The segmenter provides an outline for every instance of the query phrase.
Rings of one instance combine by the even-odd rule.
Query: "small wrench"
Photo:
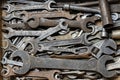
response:
[[[62,59],[47,58],[43,58],[31,56],[26,52],[24,51],[17,51],[11,55],[11,59],[14,59],[14,57],[20,57],[22,59],[23,65],[22,67],[16,70],[13,71],[17,74],[23,74],[27,73],[30,69],[38,68],[42,68],[57,69],[65,69],[74,70],[89,71],[95,71],[99,73],[103,76],[107,78],[108,78],[112,77],[116,75],[116,72],[114,71],[108,71],[106,68],[106,62],[111,61],[109,60],[114,60],[112,56],[108,56],[104,55],[98,59],[94,58],[82,60],[78,60]]]
[[[57,73],[62,73],[58,70],[51,70],[47,71],[32,71],[28,72],[25,76],[24,74],[25,77],[30,77],[28,76],[33,77],[45,78],[46,80],[46,78],[50,80],[58,80],[60,79],[56,79],[55,76]],[[17,76],[14,72],[14,68],[13,68],[8,65],[6,67],[5,65],[2,71],[1,70],[2,76],[8,78],[6,77]],[[5,68],[5,69],[4,70],[4,68]],[[7,73],[4,73],[5,72]]]
[[[51,8],[51,5],[56,3],[56,2],[52,0],[53,1],[49,0],[44,3],[40,5],[29,5],[18,7],[14,6],[10,4],[8,4],[4,5],[5,9],[7,6],[7,11],[5,12],[10,13],[14,11],[18,11],[29,10],[46,10],[50,11],[57,10],[55,8]]]

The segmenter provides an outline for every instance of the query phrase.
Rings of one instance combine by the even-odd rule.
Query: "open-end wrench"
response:
[[[59,70],[50,70],[48,71],[30,71],[25,75],[23,76],[28,77],[36,77],[43,78],[51,80],[58,80],[60,79],[56,79],[55,76],[58,72],[58,74],[61,73]],[[1,72],[3,77],[18,76],[14,73],[14,69],[8,65],[6,66],[4,66],[3,70]],[[4,73],[5,72],[7,73]]]
[[[7,11],[5,12],[10,13],[14,11],[18,11],[29,10],[46,10],[50,11],[57,10],[55,8],[51,8],[51,5],[56,3],[56,2],[52,0],[49,0],[44,3],[40,5],[28,5],[19,7],[11,5],[12,4],[7,4],[3,6],[8,9],[7,10]]]
[[[25,1],[17,0],[19,1],[13,0],[11,1],[7,1],[8,4],[19,3],[20,4],[33,5],[39,5],[43,3],[41,2],[29,1]]]
[[[14,28],[19,28],[23,29],[30,28],[38,28],[40,26],[48,27],[52,27],[58,25],[58,24],[60,21],[60,19],[55,20],[57,19],[54,20],[42,18],[38,19],[40,18],[33,16],[35,17],[31,17],[28,21],[27,19],[27,22],[23,23],[13,24],[6,23],[8,22],[2,23],[5,25],[3,26]],[[90,32],[92,30],[88,28],[87,29],[87,24],[90,23],[95,23],[95,21],[101,19],[97,16],[94,16],[90,17],[86,17],[85,19],[81,19],[77,21],[78,20],[72,20],[64,19],[65,21],[68,25],[68,27],[73,28],[79,28],[86,32]]]
[[[8,21],[14,19],[24,19],[28,20],[31,16],[35,16],[41,18],[62,18],[73,19],[78,15],[72,14],[68,13],[70,12],[60,10],[58,11],[54,11],[50,12],[46,11],[34,12],[35,13],[31,12],[24,11],[20,12],[14,12],[10,14],[8,14],[8,15],[3,17],[3,20]],[[24,17],[21,16],[24,15]]]
[[[90,32],[92,30],[88,28],[87,29],[87,24],[90,23],[95,23],[95,21],[101,19],[97,16],[94,16],[90,17],[86,17],[85,19],[81,19],[77,21],[78,20],[71,20],[65,19],[65,20],[68,25],[68,27],[73,28],[79,28],[86,32]],[[37,28],[39,26],[43,26],[47,27],[56,26],[60,20],[56,19],[58,20],[53,20],[42,18],[38,19],[37,17],[32,17],[31,20],[33,18],[34,21],[29,21],[27,22],[30,27],[33,28]]]
[[[70,48],[72,49],[68,48],[57,48],[61,46],[72,45],[80,44],[85,45],[91,45],[91,43],[93,43],[88,40],[99,38],[100,40],[100,37],[99,36],[101,35],[97,36],[93,37],[92,35],[94,35],[100,31],[101,31],[102,28],[100,27],[95,26],[93,27],[92,25],[93,31],[91,33],[87,33],[81,34],[81,36],[77,38],[73,39],[60,40],[48,41],[42,41],[42,43],[39,39],[39,37],[37,41],[33,40],[32,42],[31,40],[31,44],[33,44],[36,48],[37,50],[41,52],[42,51],[51,51],[55,52],[53,51],[68,52],[77,53],[76,50],[81,49],[82,49],[82,47],[78,48]],[[38,44],[35,43],[36,41],[37,43]]]
[[[114,63],[111,63],[107,65],[107,69],[110,70],[116,70],[120,69],[120,57],[118,56],[119,57],[115,57]]]
[[[112,56],[108,56],[104,55],[100,58],[98,59],[94,58],[82,60],[75,60],[61,59],[47,58],[43,58],[31,56],[27,53],[24,51],[18,51],[14,52],[11,56],[11,59],[14,59],[14,57],[20,57],[23,63],[23,66],[20,68],[16,70],[13,71],[17,74],[23,74],[27,73],[30,69],[39,68],[57,69],[63,69],[74,70],[89,71],[94,71],[99,73],[103,76],[107,78],[113,77],[116,73],[115,71],[108,71],[106,67],[104,66],[106,66],[106,62],[111,61],[109,60],[113,60],[113,57]]]
[[[4,35],[5,38],[9,38],[15,36],[37,36],[44,37],[49,35],[50,36],[52,34],[61,30],[67,30],[67,25],[65,21],[63,20],[62,19],[56,27],[54,27],[50,28],[44,31],[32,31],[28,30],[30,31],[20,30],[21,31],[13,30],[13,29],[9,27],[3,28],[3,30],[7,30],[8,32],[9,33],[5,34]]]

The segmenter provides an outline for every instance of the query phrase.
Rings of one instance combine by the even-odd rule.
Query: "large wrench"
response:
[[[61,30],[67,30],[67,25],[65,21],[63,20],[61,20],[57,26],[52,28],[50,28],[44,31],[32,31],[28,30],[30,31],[20,30],[21,31],[13,30],[13,29],[9,27],[3,28],[3,30],[7,30],[8,32],[9,33],[5,34],[4,35],[5,38],[9,38],[15,36],[40,36],[44,37],[49,35],[50,36],[52,34]]]
[[[89,71],[95,71],[99,73],[105,77],[108,78],[112,77],[117,73],[114,71],[108,71],[106,67],[104,66],[106,66],[106,62],[110,61],[108,60],[113,60],[113,57],[111,56],[107,56],[105,55],[100,58],[97,60],[96,58],[92,58],[88,60],[73,60],[61,59],[43,58],[31,56],[27,53],[24,51],[17,51],[11,55],[11,59],[14,59],[14,57],[20,57],[23,63],[23,66],[20,68],[16,70],[13,71],[17,74],[23,74],[27,73],[30,69],[38,68],[42,68],[57,69],[65,69],[74,70]]]
[[[57,3],[54,1],[49,0],[44,3],[40,5],[30,5],[18,7],[14,6],[10,4],[8,4],[4,5],[5,9],[7,6],[7,11],[5,12],[10,13],[14,11],[18,11],[29,10],[46,10],[50,11],[57,10],[55,8],[51,8],[51,5]]]

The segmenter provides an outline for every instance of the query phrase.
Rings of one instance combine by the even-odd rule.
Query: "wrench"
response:
[[[54,11],[50,12],[46,11],[38,12],[33,12],[35,13],[25,11],[19,12],[14,12],[10,14],[6,15],[8,16],[3,17],[3,20],[8,21],[9,21],[15,18],[16,19],[24,19],[25,18],[27,21],[31,16],[35,16],[41,18],[62,18],[73,19],[78,15],[70,14],[69,12],[60,10],[58,11]],[[24,16],[23,18],[22,16],[23,14]]]
[[[5,34],[4,35],[5,38],[9,38],[15,36],[39,36],[43,38],[43,40],[46,36],[50,35],[49,36],[52,34],[61,30],[67,30],[67,23],[66,25],[64,20],[61,20],[61,21],[56,27],[50,28],[44,31],[27,31],[23,30],[19,31],[13,30],[13,29],[9,27],[5,28],[3,28],[3,30],[7,30],[8,32],[9,33]],[[49,33],[50,31],[51,33]],[[51,31],[52,31],[53,32],[51,32]]]
[[[14,0],[10,1],[7,1],[8,4],[19,3],[19,4],[23,4],[34,5],[41,5],[43,3],[41,2],[29,1],[19,1]]]
[[[87,24],[90,23],[95,23],[95,21],[101,19],[97,16],[91,16],[93,17],[88,17],[84,19],[81,19],[77,21],[75,20],[69,20],[65,19],[66,22],[70,28],[79,28],[86,32],[90,32],[92,30],[88,28],[87,29]],[[33,20],[35,21],[30,22],[32,21],[28,21],[28,25],[32,28],[37,28],[39,26],[44,26],[49,27],[57,25],[60,20],[56,19],[58,20],[51,20],[43,18],[40,18],[40,21],[37,17],[33,17]],[[31,19],[32,19],[32,18],[31,17]]]
[[[116,70],[120,69],[120,57],[118,56],[119,57],[115,57],[114,63],[111,63],[107,65],[107,70]]]
[[[29,77],[39,77],[40,78],[41,77],[46,79],[46,78],[50,80],[60,80],[55,78],[56,73],[62,73],[58,70],[50,70],[48,71],[30,71],[25,75],[23,76],[27,77],[31,76]],[[14,68],[12,68],[8,65],[3,67],[6,68],[2,70],[2,76],[5,77],[18,76],[14,73],[14,69],[13,71]],[[7,73],[4,73],[5,72]]]
[[[120,19],[120,14],[118,13],[112,13],[112,19],[116,21],[116,20]]]
[[[53,1],[49,0],[44,3],[40,5],[28,5],[19,7],[11,5],[12,4],[8,4],[4,5],[5,9],[7,6],[7,11],[5,12],[10,13],[14,11],[18,11],[31,10],[46,10],[50,11],[57,10],[55,8],[51,8],[51,5],[56,3],[56,2],[52,0]]]
[[[4,26],[14,28],[26,29],[27,27],[27,29],[32,28],[38,28],[38,26],[51,27],[58,25],[58,23],[61,21],[57,19],[58,20],[53,20],[42,18],[40,18],[40,19],[36,17],[33,17],[28,20],[26,21],[28,22],[16,24],[10,24],[6,22],[2,24],[4,24]],[[79,28],[86,32],[90,32],[92,30],[88,28],[87,29],[87,25],[89,22],[94,23],[96,22],[94,21],[101,19],[97,16],[94,16],[90,17],[86,17],[88,18],[77,20],[79,21],[74,20],[70,20],[64,19],[68,25],[68,27],[73,28]]]
[[[38,68],[42,68],[57,69],[65,69],[74,70],[89,71],[95,71],[99,73],[103,76],[107,78],[113,77],[116,73],[115,71],[108,71],[105,66],[106,66],[106,62],[110,61],[108,60],[113,60],[113,57],[112,56],[108,56],[104,55],[98,59],[94,58],[92,58],[88,60],[76,60],[64,59],[44,58],[37,57],[31,56],[27,53],[24,51],[18,51],[14,52],[11,56],[11,59],[14,59],[14,57],[20,57],[22,59],[23,65],[22,67],[16,70],[13,71],[17,74],[23,74],[27,73],[30,69]]]
[[[111,55],[112,54],[116,54],[117,46],[117,45],[115,41],[111,39],[106,39],[102,40],[92,45],[93,47],[93,49],[91,49],[96,51],[92,53],[93,56],[97,58],[101,57],[102,54]]]

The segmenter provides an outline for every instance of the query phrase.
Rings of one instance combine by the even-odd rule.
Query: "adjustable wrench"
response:
[[[102,40],[92,45],[93,47],[93,49],[91,49],[96,51],[92,53],[93,56],[97,58],[101,57],[102,54],[107,54],[105,55],[109,54],[108,55],[112,54],[116,54],[117,46],[116,42],[114,40],[110,39],[106,39]]]
[[[28,77],[36,77],[43,78],[51,80],[60,80],[55,78],[56,73],[62,73],[58,70],[50,70],[48,71],[30,71],[25,75],[23,76]],[[2,76],[5,77],[17,76],[14,72],[13,68],[8,65],[6,67],[5,65],[2,71]],[[4,68],[5,68],[5,69],[4,70]],[[7,73],[4,73],[5,72]]]
[[[116,73],[115,71],[108,71],[106,67],[104,66],[106,66],[106,62],[110,61],[108,60],[113,60],[113,57],[112,56],[108,56],[104,55],[100,58],[99,59],[93,58],[86,60],[75,60],[61,59],[47,58],[43,58],[31,56],[27,53],[24,51],[17,51],[11,55],[11,59],[14,59],[14,57],[20,57],[23,63],[23,66],[20,68],[16,70],[13,71],[17,74],[23,74],[27,73],[30,69],[38,68],[42,68],[57,69],[63,69],[74,70],[89,71],[95,71],[99,73],[103,76],[107,78],[113,77]]]
[[[57,10],[55,8],[51,8],[51,5],[57,3],[54,1],[49,0],[44,3],[40,5],[28,5],[19,7],[11,5],[12,4],[8,4],[4,5],[5,9],[7,6],[7,11],[5,12],[10,13],[14,11],[18,11],[31,10],[46,10],[50,11]]]
[[[9,38],[15,36],[39,36],[44,37],[49,35],[50,36],[52,34],[61,30],[67,30],[67,25],[65,21],[63,20],[61,20],[57,26],[52,28],[50,28],[44,31],[30,31],[20,30],[22,31],[13,30],[13,29],[9,27],[5,28],[3,28],[3,30],[7,30],[9,32],[7,34],[3,34],[3,35],[5,38]],[[65,23],[65,24],[64,25],[64,23]]]

